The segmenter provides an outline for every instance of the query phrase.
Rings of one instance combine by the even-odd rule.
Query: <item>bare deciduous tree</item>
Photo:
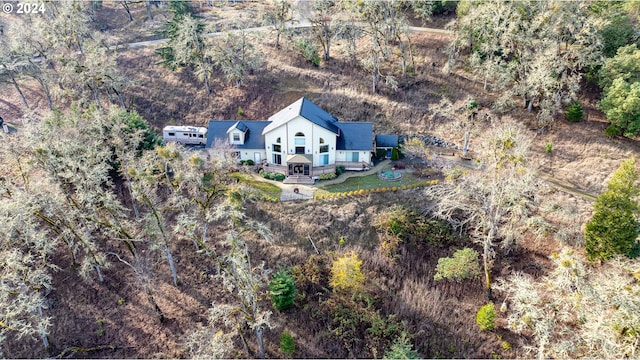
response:
[[[236,87],[240,87],[243,80],[249,74],[259,67],[262,60],[261,53],[258,52],[255,46],[253,37],[245,31],[246,26],[240,23],[235,26],[239,29],[235,31],[228,31],[221,37],[215,40],[215,44],[209,49],[208,54],[217,67],[219,67],[222,72],[228,80],[234,82]]]
[[[570,358],[592,357],[617,358],[637,357],[639,341],[638,332],[640,325],[640,287],[638,281],[640,268],[636,262],[626,259],[617,259],[600,268],[588,267],[574,250],[566,248],[559,253],[552,254],[551,259],[555,267],[549,274],[539,279],[535,279],[528,275],[518,273],[497,281],[496,288],[502,291],[506,297],[502,310],[507,312],[507,320],[510,328],[518,333],[532,334],[533,344],[523,344],[524,349],[537,354],[539,359],[551,357]]]
[[[280,42],[282,35],[286,34],[288,30],[287,24],[293,20],[291,12],[292,9],[291,0],[270,0],[268,4],[268,8],[264,14],[264,22],[268,25],[273,26],[276,34],[276,41],[275,45],[276,49],[280,49]]]
[[[430,210],[435,216],[447,220],[456,228],[466,230],[474,240],[480,243],[483,249],[482,257],[487,295],[491,300],[491,270],[495,256],[495,242],[500,241],[501,248],[512,248],[519,238],[532,204],[535,198],[536,184],[533,177],[526,164],[526,152],[529,144],[526,136],[515,125],[504,125],[494,129],[493,136],[485,141],[481,150],[484,170],[466,170],[450,173],[446,182],[427,189],[427,194],[435,203]]]

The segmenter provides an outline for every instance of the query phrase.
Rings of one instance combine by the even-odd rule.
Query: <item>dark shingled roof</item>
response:
[[[372,123],[364,122],[340,122],[335,124],[341,128],[340,134],[337,138],[337,150],[362,150],[373,151],[372,137],[373,133]]]
[[[262,131],[271,121],[244,121],[239,123],[246,127],[245,134],[245,142],[241,145],[232,145],[239,149],[265,149],[264,137],[262,135]],[[238,122],[234,120],[211,120],[209,122],[206,147],[209,149],[217,138],[224,140],[228,143],[228,139],[227,130]]]
[[[238,121],[234,128],[236,128],[241,131],[244,132],[246,132],[248,128],[243,122]]]
[[[272,122],[268,127],[264,129],[265,133],[281,126],[299,115],[305,118],[313,123],[326,129],[338,135],[340,134],[339,130],[338,119],[321,108],[309,100],[304,97],[291,104],[269,118]]]
[[[390,148],[397,147],[399,139],[397,135],[393,135],[381,134],[375,137],[377,147]]]

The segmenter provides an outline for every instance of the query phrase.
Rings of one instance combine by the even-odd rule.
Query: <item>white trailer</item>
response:
[[[207,137],[207,128],[203,127],[179,126],[166,126],[163,130],[163,138],[165,142],[176,142],[181,144],[198,145],[206,145]]]

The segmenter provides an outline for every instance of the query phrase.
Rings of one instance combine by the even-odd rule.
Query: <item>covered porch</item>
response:
[[[301,154],[296,154],[294,155],[288,155],[286,159],[286,171],[285,175],[287,176],[283,182],[284,183],[311,184],[315,183],[312,178],[313,174],[312,160],[305,155]]]

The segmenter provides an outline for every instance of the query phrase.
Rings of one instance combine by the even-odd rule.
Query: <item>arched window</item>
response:
[[[294,137],[295,151],[296,154],[305,154],[305,137],[303,133],[301,132],[297,132]]]
[[[329,149],[328,143],[327,145],[323,145],[325,142],[323,138],[320,138],[319,141],[320,145],[319,146],[319,152],[322,153],[328,153]]]
[[[279,136],[276,140],[276,143],[280,144],[281,143],[281,139]]]

